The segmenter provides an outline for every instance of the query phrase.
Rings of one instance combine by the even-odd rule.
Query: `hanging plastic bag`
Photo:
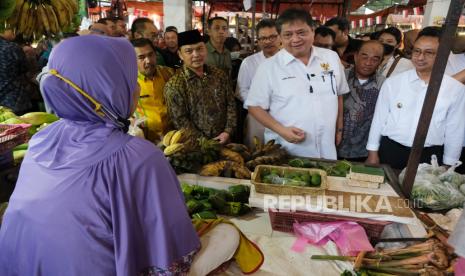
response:
[[[456,188],[460,188],[461,184],[465,184],[465,175],[462,175],[456,172],[455,171],[456,168],[462,164],[462,162],[458,161],[457,161],[455,165],[451,166],[447,171],[438,176],[441,182],[446,182],[450,183],[456,187]]]
[[[444,167],[438,167],[437,158],[433,154],[431,164],[420,164],[415,178],[411,196],[415,203],[418,207],[427,208],[434,210],[442,210],[454,208],[462,206],[465,201],[465,197],[459,190],[457,184],[451,184],[449,180],[458,182],[463,181],[461,177],[455,175],[453,171],[456,167],[451,167],[451,171],[447,171]],[[405,168],[398,177],[402,184],[405,174]]]

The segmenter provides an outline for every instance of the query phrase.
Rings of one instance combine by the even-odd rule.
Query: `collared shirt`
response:
[[[338,148],[338,155],[343,158],[357,158],[366,157],[368,154],[366,146],[377,99],[381,86],[385,79],[382,75],[374,74],[362,84],[355,75],[355,67],[346,70],[347,79],[350,89],[350,93],[343,95],[344,104],[343,121],[343,137],[341,143]]]
[[[463,53],[458,54],[454,54],[451,52],[449,56],[448,61],[446,68],[445,73],[446,74],[450,76],[454,75],[465,69],[465,54]]]
[[[15,113],[20,114],[24,113],[32,107],[31,101],[29,93],[31,92],[25,75],[28,67],[25,55],[22,49],[17,44],[8,41],[0,37],[0,106],[5,106],[11,108]]]
[[[410,70],[387,79],[384,83],[379,95],[370,131],[367,147],[369,151],[377,151],[379,147],[381,136],[386,136],[395,141],[407,147],[411,147],[413,142],[428,85],[418,77],[416,70]],[[462,147],[462,143],[464,139],[465,125],[463,118],[465,118],[465,96],[463,92],[464,86],[456,80],[446,75],[444,75],[424,146],[444,145],[444,152],[443,161],[445,164],[452,165],[459,159]]]
[[[152,80],[147,78],[139,72],[138,75],[138,82],[141,88],[140,97],[138,101],[138,106],[136,112],[138,116],[144,116],[148,119],[145,124],[147,131],[146,139],[155,142],[159,141],[166,132],[170,130],[170,121],[168,116],[166,104],[163,93],[163,90],[166,83],[174,74],[174,70],[168,67],[160,66],[156,66],[156,72]]]
[[[247,97],[253,78],[256,72],[258,67],[262,62],[266,60],[266,58],[262,51],[254,54],[247,57],[243,60],[239,71],[236,89],[236,96],[244,102]]]
[[[412,62],[408,59],[404,58],[400,58],[400,59],[395,67],[395,68],[390,75],[390,77],[394,76],[395,75],[415,68]],[[391,56],[386,63],[378,68],[378,74],[385,76],[383,77],[387,77],[387,73],[389,72],[391,67],[392,67],[394,62],[396,58],[393,56]]]
[[[251,87],[245,103],[246,107],[257,106],[269,111],[270,115],[282,125],[287,127],[292,126],[300,128],[306,132],[306,137],[304,141],[298,144],[290,143],[273,131],[266,129],[265,134],[265,140],[275,139],[292,155],[321,158],[336,159],[335,132],[338,109],[338,96],[350,92],[345,76],[344,69],[338,56],[334,51],[317,47],[312,47],[311,55],[307,66],[284,49],[280,50],[276,55],[265,60],[259,67],[252,81]]]
[[[165,86],[164,93],[168,108],[169,115],[176,129],[187,128],[193,131],[195,136],[204,136],[208,138],[213,138],[224,132],[226,132],[232,135],[236,127],[237,121],[236,109],[234,95],[230,83],[230,78],[221,70],[215,67],[204,65],[204,75],[200,77],[190,69],[184,66],[182,71],[178,72]]]
[[[229,76],[232,68],[232,63],[230,51],[226,48],[224,47],[223,53],[218,52],[213,46],[210,41],[206,43],[206,47],[208,52],[206,63],[206,64],[211,66],[215,66],[221,69]]]

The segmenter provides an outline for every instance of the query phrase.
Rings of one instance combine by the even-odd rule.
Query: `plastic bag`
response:
[[[454,172],[455,167],[451,167],[450,171],[438,165],[436,156],[433,154],[431,164],[420,164],[414,182],[412,190],[412,197],[415,203],[419,205],[418,207],[427,208],[434,210],[442,210],[454,208],[462,206],[465,201],[465,197],[459,190],[460,185],[452,184],[448,181],[462,182],[462,176]],[[398,177],[402,184],[405,174],[405,168]]]
[[[448,182],[455,186],[456,188],[460,188],[461,184],[465,184],[465,175],[462,175],[456,172],[455,171],[456,168],[462,164],[462,162],[458,161],[457,161],[455,165],[451,166],[447,171],[438,176],[441,182]]]
[[[361,251],[373,251],[374,249],[370,243],[363,227],[361,227],[358,223],[349,221],[340,221],[338,222],[320,222],[294,223],[293,225],[294,231],[298,239],[296,241],[293,246],[293,250],[298,252],[303,250],[303,245],[310,243],[319,246],[324,246],[329,240],[333,240],[343,255],[348,256],[354,256]]]
[[[139,126],[143,124],[146,120],[146,117],[139,117],[141,118],[134,119],[130,118],[131,123],[129,127],[128,134],[132,136],[139,137],[145,139],[144,133],[142,129]]]

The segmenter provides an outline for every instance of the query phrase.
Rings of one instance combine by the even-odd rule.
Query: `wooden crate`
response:
[[[374,189],[379,189],[380,187],[380,183],[376,182],[367,181],[357,180],[349,178],[347,178],[347,185],[355,187],[369,188]]]

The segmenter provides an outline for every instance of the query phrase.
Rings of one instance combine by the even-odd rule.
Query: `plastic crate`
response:
[[[307,222],[322,222],[345,221],[351,221],[356,222],[364,228],[371,242],[375,242],[380,238],[385,226],[391,224],[391,222],[352,217],[310,212],[300,211],[291,212],[287,211],[283,211],[268,209],[272,229],[276,231],[287,232],[294,232],[293,225],[296,222],[302,223]]]
[[[28,142],[29,138],[28,130],[31,125],[27,124],[13,125],[4,124],[0,124],[0,154],[4,154],[7,153],[17,146]]]

